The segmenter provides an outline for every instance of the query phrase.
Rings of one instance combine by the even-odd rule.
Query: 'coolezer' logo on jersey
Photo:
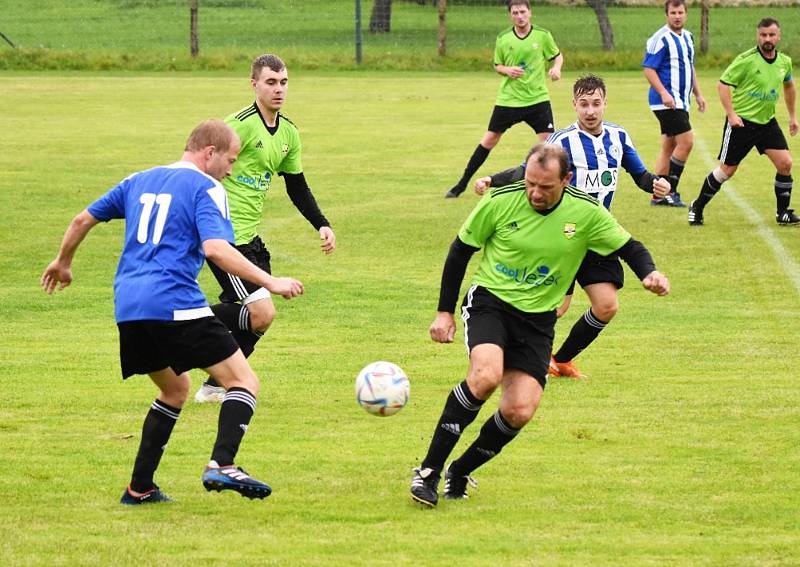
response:
[[[511,268],[501,263],[497,263],[495,267],[496,271],[512,279],[520,284],[527,284],[536,287],[543,285],[553,285],[558,284],[559,276],[552,274],[549,267],[545,266],[540,266],[532,270],[526,267],[522,269],[516,268]]]

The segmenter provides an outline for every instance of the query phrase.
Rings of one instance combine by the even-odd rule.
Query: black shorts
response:
[[[226,303],[240,302],[261,288],[261,286],[227,273],[211,261],[207,260],[208,265],[223,290],[219,296],[220,301]],[[235,248],[254,264],[271,275],[270,254],[260,237],[256,236],[253,240],[245,244],[235,246]],[[265,291],[264,297],[269,297],[269,293]]]
[[[787,150],[788,145],[784,135],[776,119],[774,118],[765,124],[759,124],[742,119],[745,126],[738,128],[731,127],[726,119],[724,127],[721,147],[718,158],[721,162],[727,165],[738,165],[754,146],[763,155],[766,149]]]
[[[462,318],[464,322],[465,341],[470,352],[476,346],[482,344],[496,344],[504,350],[504,367],[518,369],[532,376],[544,388],[546,384],[549,361],[552,349],[556,319],[555,311],[540,313],[529,313],[521,311],[498,298],[483,287],[473,286],[468,290],[462,305]]]
[[[672,137],[690,131],[692,128],[689,119],[689,115],[688,111],[681,109],[664,109],[653,111],[660,124],[661,134]]]
[[[614,254],[607,256],[603,256],[590,250],[586,254],[580,266],[576,275],[576,281],[584,288],[589,285],[599,283],[612,283],[617,289],[621,289],[624,285],[624,271],[618,256]],[[572,294],[574,287],[574,281],[568,292],[568,295]]]
[[[234,354],[239,348],[225,325],[214,316],[185,321],[163,321],[147,320],[118,323],[120,346],[120,360],[123,379],[135,374],[145,374],[171,367],[177,375],[194,368],[206,368],[222,361]]]
[[[551,106],[549,101],[543,101],[543,102],[528,106],[520,107],[495,106],[487,130],[501,134],[517,123],[524,122],[528,124],[536,133],[549,132],[554,132],[553,116]]]

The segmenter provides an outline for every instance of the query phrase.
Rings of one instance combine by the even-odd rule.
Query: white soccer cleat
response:
[[[222,403],[224,399],[226,392],[225,388],[220,386],[213,386],[204,382],[200,388],[196,393],[194,398],[197,403]]]

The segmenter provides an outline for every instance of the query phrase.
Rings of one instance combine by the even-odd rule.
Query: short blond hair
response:
[[[218,152],[225,152],[229,150],[237,136],[234,130],[223,121],[215,119],[209,119],[199,124],[191,133],[186,143],[185,151],[197,152],[209,146],[214,146]]]

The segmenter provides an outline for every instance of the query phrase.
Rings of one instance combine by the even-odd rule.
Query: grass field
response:
[[[203,69],[246,69],[255,53],[278,51],[298,69],[338,69],[355,67],[353,0],[313,0],[274,2],[263,0],[224,0],[200,2],[200,59],[192,61],[188,55],[189,17],[186,0],[54,0],[34,4],[0,0],[0,29],[23,49],[15,50],[0,42],[0,69],[132,69],[141,71]],[[471,70],[490,67],[496,34],[510,24],[504,8],[477,2],[473,5],[449,5],[447,15],[448,58],[437,56],[437,10],[410,2],[394,2],[390,34],[371,34],[367,32],[372,1],[363,3],[363,67],[373,69],[450,69]],[[646,39],[665,22],[660,8],[610,7],[609,14],[615,33],[616,51],[603,53],[595,12],[586,6],[565,7],[534,4],[534,22],[550,30],[566,56],[566,68],[639,69]],[[800,60],[800,44],[796,39],[800,24],[800,11],[795,7],[712,8],[710,15],[710,52],[698,58],[698,66],[725,66],[733,56],[755,44],[755,24],[767,14],[780,19],[784,31],[781,49]],[[690,9],[687,27],[696,34],[699,44],[700,9]],[[256,31],[242,32],[243,22],[256,22]]]
[[[436,345],[427,337],[446,249],[477,198],[442,199],[485,129],[497,82],[490,73],[293,73],[286,112],[302,129],[306,175],[339,238],[334,256],[320,255],[315,233],[292,207],[279,181],[271,190],[262,232],[273,253],[273,270],[305,281],[306,296],[278,304],[279,318],[251,361],[263,381],[263,395],[240,454],[240,464],[275,487],[269,500],[251,502],[232,494],[206,494],[199,479],[215,434],[217,408],[187,404],[155,479],[178,503],[145,509],[123,509],[117,502],[129,476],[143,417],[156,391],[144,377],[120,382],[111,287],[122,231],[121,223],[96,228],[76,257],[74,286],[50,298],[37,285],[71,216],[131,171],[177,159],[189,129],[202,118],[224,115],[251,102],[248,82],[240,76],[1,74],[0,222],[0,433],[7,472],[0,477],[2,556],[7,565],[195,564],[212,561],[248,565],[797,565],[800,546],[800,397],[796,369],[800,283],[800,232],[775,226],[771,168],[765,158],[750,155],[735,178],[706,210],[706,227],[689,230],[683,210],[654,210],[626,175],[615,203],[615,216],[648,246],[674,286],[671,296],[659,299],[643,291],[629,271],[617,319],[579,360],[588,381],[551,381],[534,422],[496,459],[475,473],[481,485],[468,502],[444,502],[432,512],[413,505],[407,493],[411,470],[420,461],[448,390],[465,375],[466,359],[462,344]],[[353,379],[364,363],[384,358],[402,365],[412,381],[411,402],[398,416],[385,419],[370,417],[354,403]],[[611,95],[607,119],[627,125],[645,162],[651,167],[657,151],[657,125],[647,108],[640,73],[607,75]],[[718,72],[700,75],[711,109],[692,116],[698,140],[682,182],[683,196],[693,198],[717,151],[722,115],[713,90]],[[518,126],[505,137],[482,171],[488,173],[518,163],[532,142],[531,133]],[[551,88],[558,126],[572,122],[569,74]],[[559,341],[587,304],[579,292],[556,337]],[[212,298],[217,287],[206,270],[200,283]],[[466,433],[462,448],[477,434],[477,424]],[[800,155],[798,138],[789,140],[794,156]]]

